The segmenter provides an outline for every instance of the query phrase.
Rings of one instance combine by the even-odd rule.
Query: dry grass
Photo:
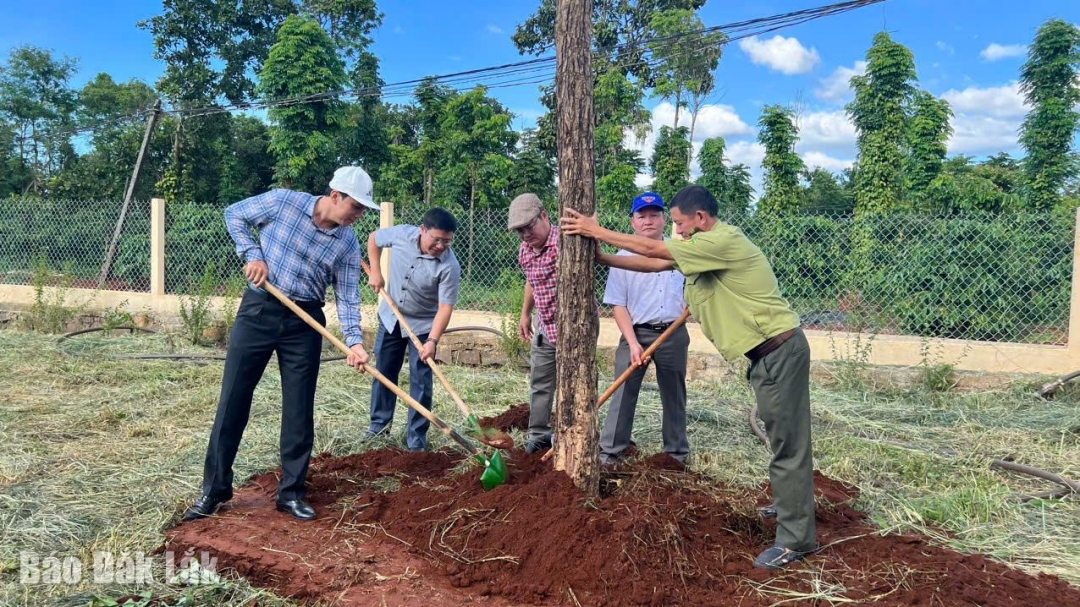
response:
[[[202,462],[220,385],[220,365],[110,359],[109,355],[172,351],[179,347],[164,336],[87,336],[58,350],[54,337],[5,330],[0,333],[0,392],[5,395],[0,421],[0,605],[89,605],[95,593],[114,597],[145,591],[168,604],[241,605],[258,596],[260,605],[291,605],[228,576],[220,583],[197,589],[166,585],[159,575],[151,586],[27,585],[19,584],[19,551],[76,557],[89,564],[94,550],[151,552],[161,544],[164,531],[199,492]],[[987,458],[1015,455],[1018,461],[1080,479],[1080,397],[1067,389],[1056,401],[1045,402],[1034,396],[1036,381],[1007,392],[936,394],[921,392],[875,392],[814,386],[816,464],[826,474],[861,487],[861,504],[884,529],[915,529],[960,550],[982,552],[1032,571],[1048,571],[1080,585],[1080,505],[1075,501],[1018,503],[1006,498],[1015,493],[1050,488],[1044,483],[989,469]],[[693,468],[729,486],[754,486],[766,479],[767,452],[750,432],[745,418],[753,397],[745,383],[697,384],[690,387],[689,418]],[[322,371],[316,409],[316,451],[346,454],[364,449],[359,441],[367,425],[370,381],[338,363],[329,363]],[[277,466],[280,383],[273,361],[259,388],[235,470],[238,481]],[[453,383],[481,417],[496,414],[527,398],[527,377],[516,371],[446,367]],[[655,386],[644,386],[634,437],[646,456],[660,449],[660,405]],[[436,387],[437,411],[458,426],[463,421],[443,389]],[[814,594],[824,605],[843,595],[824,578]],[[446,444],[440,434],[432,433],[433,445]],[[400,442],[402,423],[389,441]]]

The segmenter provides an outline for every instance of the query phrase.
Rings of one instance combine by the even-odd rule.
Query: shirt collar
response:
[[[318,201],[323,197],[318,195],[310,195],[309,201],[305,204],[304,209],[305,213],[311,218],[312,223],[318,231],[336,238],[338,237],[341,229],[346,227],[339,224],[337,227],[330,229],[326,229],[319,226],[314,219],[314,211]]]
[[[526,243],[523,242],[522,245],[529,253],[535,257],[542,255],[551,247],[557,246],[559,235],[559,228],[553,224],[550,227],[549,235],[546,240],[542,249],[538,251],[534,249]]]

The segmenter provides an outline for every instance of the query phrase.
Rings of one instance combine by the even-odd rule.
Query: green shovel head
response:
[[[485,490],[490,490],[501,485],[505,484],[508,478],[508,472],[500,450],[495,450],[490,459],[481,453],[475,456],[484,463],[485,468],[481,476],[481,483]]]

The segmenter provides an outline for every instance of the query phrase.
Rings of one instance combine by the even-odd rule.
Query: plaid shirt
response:
[[[538,252],[525,242],[521,243],[519,250],[519,262],[525,274],[526,279],[533,289],[535,304],[539,319],[539,329],[550,342],[557,343],[556,316],[556,264],[558,256],[559,228],[552,224],[548,238],[542,250]]]
[[[363,343],[360,321],[360,305],[359,288],[361,250],[356,234],[349,227],[341,226],[328,230],[318,227],[314,222],[313,211],[320,196],[281,189],[275,189],[228,206],[224,212],[227,229],[236,246],[237,254],[246,262],[265,260],[269,269],[268,280],[292,299],[300,301],[324,301],[328,286],[333,286],[336,296],[339,319],[348,347]],[[251,228],[259,228],[258,241]]]

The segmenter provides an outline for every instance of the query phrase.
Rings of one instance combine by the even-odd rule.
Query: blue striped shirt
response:
[[[348,347],[363,343],[360,321],[360,304],[359,289],[361,249],[355,232],[347,226],[339,226],[329,230],[318,227],[314,221],[313,213],[320,196],[281,189],[275,189],[228,206],[224,212],[227,229],[236,246],[237,254],[246,262],[265,260],[269,269],[268,280],[292,299],[300,301],[324,301],[328,287],[333,286],[337,301],[338,316]],[[259,228],[258,240],[254,235],[253,228]]]

